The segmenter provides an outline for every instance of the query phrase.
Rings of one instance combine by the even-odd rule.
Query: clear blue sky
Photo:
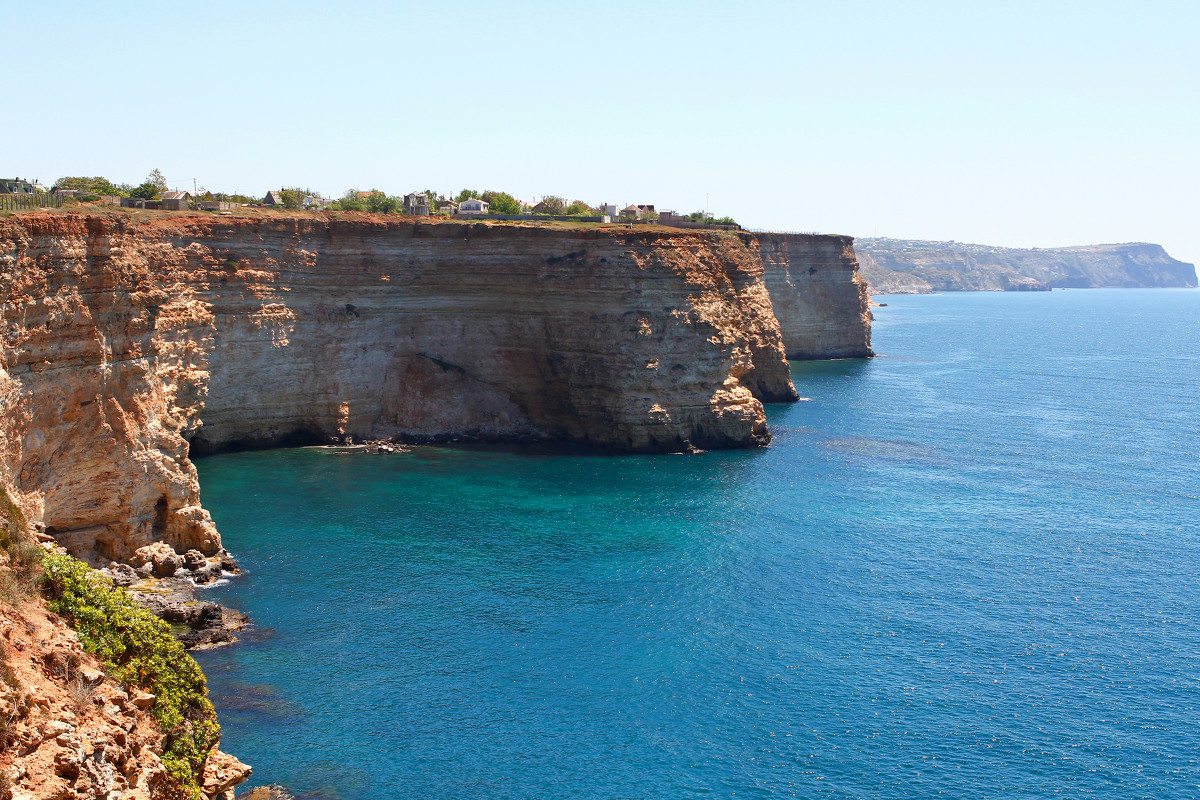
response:
[[[260,194],[280,185],[302,185],[336,197],[349,187],[387,192],[500,188],[528,200],[553,193],[590,202],[649,203],[683,212],[709,206],[752,227],[1039,246],[1125,241],[1159,241],[1177,258],[1200,262],[1197,191],[1200,180],[1200,2],[843,2],[345,3],[8,2],[0,14],[7,50],[3,82],[9,122],[0,133],[0,174],[42,179],[86,173],[136,183],[157,166],[173,185]]]

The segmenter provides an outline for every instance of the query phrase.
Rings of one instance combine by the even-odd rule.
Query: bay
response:
[[[421,447],[397,456],[339,455],[317,449],[225,454],[198,460],[204,502],[246,573],[208,595],[252,615],[260,628],[236,647],[199,653],[224,727],[223,748],[255,766],[253,785],[282,783],[305,798],[803,798],[1192,797],[1200,793],[1200,540],[1195,519],[1200,508],[1200,293],[1184,290],[1090,290],[877,297],[874,360],[792,364],[801,403],[768,408],[774,442],[766,449],[681,456],[634,456],[539,447]]]

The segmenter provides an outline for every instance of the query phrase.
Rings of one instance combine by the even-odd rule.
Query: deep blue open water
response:
[[[255,767],[254,784],[281,783],[310,798],[880,798],[1195,798],[1200,786],[1200,291],[1092,290],[885,297],[875,325],[876,360],[793,364],[802,403],[770,407],[774,444],[763,450],[652,457],[430,447],[399,456],[341,456],[310,449],[221,455],[199,461],[203,500],[247,573],[212,595],[251,614],[262,630],[237,647],[199,654],[224,724],[224,747]]]

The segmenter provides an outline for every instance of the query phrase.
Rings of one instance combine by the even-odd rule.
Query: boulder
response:
[[[113,582],[117,586],[127,587],[136,583],[140,578],[138,572],[130,565],[113,562],[103,571]]]
[[[233,797],[233,787],[246,781],[250,776],[252,771],[251,767],[232,756],[215,749],[206,758],[202,775],[202,790],[205,797],[216,798]]]
[[[194,572],[207,566],[207,559],[201,552],[195,549],[190,549],[184,554],[183,558],[184,566],[189,570]]]
[[[172,577],[184,564],[184,558],[177,553],[167,544],[160,542],[156,542],[138,549],[131,560],[136,567],[143,567],[147,564],[152,564],[153,574],[157,577]]]
[[[156,701],[156,695],[146,692],[138,692],[133,695],[132,700],[133,705],[139,709],[146,710],[152,708]]]

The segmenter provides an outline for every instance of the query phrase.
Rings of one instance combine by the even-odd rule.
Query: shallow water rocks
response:
[[[214,602],[199,599],[193,581],[186,577],[172,577],[133,586],[130,591],[136,601],[156,616],[184,630],[176,630],[176,636],[189,649],[211,647],[236,641],[235,633],[249,626],[249,618],[240,612],[225,608]]]
[[[195,549],[191,549],[186,552],[183,557],[184,566],[190,571],[194,572],[207,566],[207,559],[202,553]]]

